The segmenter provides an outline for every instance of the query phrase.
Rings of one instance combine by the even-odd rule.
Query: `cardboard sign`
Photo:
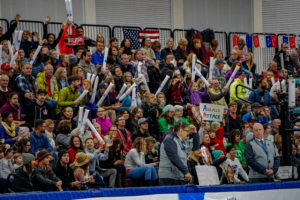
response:
[[[84,45],[84,39],[82,35],[69,35],[68,38],[68,46]]]
[[[213,104],[200,103],[200,112],[203,118],[203,120],[216,121],[217,121],[221,122],[223,118],[223,114],[224,112],[225,106],[224,106]]]
[[[196,165],[196,170],[199,183],[200,186],[215,185],[219,185],[220,183],[217,171],[215,167],[213,166],[202,166],[198,165],[197,167]]]

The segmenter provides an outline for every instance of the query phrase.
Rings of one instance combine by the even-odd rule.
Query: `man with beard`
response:
[[[88,50],[84,51],[83,51],[81,55],[81,59],[79,63],[79,66],[83,67],[84,72],[85,76],[86,77],[87,77],[87,73],[96,74],[97,74],[98,71],[93,63],[91,63],[92,55],[90,51]]]
[[[242,121],[245,122],[251,122],[255,121],[255,122],[263,124],[263,125],[268,123],[268,117],[266,117],[266,115],[263,109],[262,110],[263,106],[262,105],[256,102],[251,105],[251,111],[242,116]]]
[[[87,95],[80,100],[82,101],[76,101],[77,99],[80,95],[78,88],[80,84],[80,77],[76,76],[70,76],[68,79],[69,86],[64,88],[60,90],[57,107],[56,110],[56,114],[59,114],[63,108],[68,106],[77,107],[80,105],[84,105],[86,103],[87,99]]]

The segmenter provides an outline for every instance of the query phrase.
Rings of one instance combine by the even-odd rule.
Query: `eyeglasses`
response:
[[[115,129],[112,129],[114,130],[108,130],[112,132],[117,132],[119,130]]]

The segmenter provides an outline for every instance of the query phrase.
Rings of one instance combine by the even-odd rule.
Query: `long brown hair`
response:
[[[145,139],[141,137],[137,137],[134,141],[132,147],[133,148],[135,148],[136,149],[138,153],[143,152],[145,152],[146,148],[145,150],[145,143],[146,145]]]

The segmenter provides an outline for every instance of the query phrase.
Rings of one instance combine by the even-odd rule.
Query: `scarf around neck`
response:
[[[12,138],[16,136],[15,129],[15,123],[11,123],[10,127],[6,122],[1,122],[1,124],[3,127],[7,135],[8,134],[11,138],[12,136]]]

